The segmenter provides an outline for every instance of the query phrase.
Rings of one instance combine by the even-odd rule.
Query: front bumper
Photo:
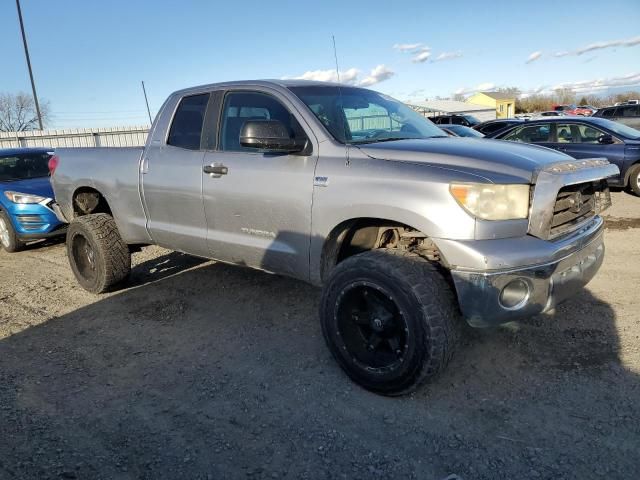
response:
[[[66,225],[59,221],[55,213],[51,207],[52,202],[49,198],[39,204],[11,204],[7,209],[15,231],[19,239],[27,241],[46,238],[64,234],[66,230]]]
[[[564,255],[544,263],[520,267],[486,271],[468,270],[453,267],[451,272],[457,291],[460,309],[470,325],[477,327],[487,327],[531,316],[548,310],[576,293],[592,279],[602,264],[604,256],[603,223],[601,217],[596,217],[593,223],[580,232],[579,241],[573,242],[574,248],[567,253],[567,245],[563,245]],[[513,295],[509,296],[509,292],[515,292],[521,301],[513,301]],[[508,291],[505,297],[505,286]]]

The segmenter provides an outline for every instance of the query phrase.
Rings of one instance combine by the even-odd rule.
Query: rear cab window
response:
[[[167,144],[177,147],[192,150],[200,150],[202,141],[202,132],[205,114],[210,95],[208,92],[204,94],[193,95],[182,98],[174,115],[167,140]]]

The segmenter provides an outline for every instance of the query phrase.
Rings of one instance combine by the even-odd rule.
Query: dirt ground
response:
[[[61,242],[39,245],[17,254],[0,253],[0,479],[114,479],[331,478],[342,479],[409,478],[439,480],[454,474],[463,479],[636,479],[640,471],[640,267],[640,199],[617,191],[609,217],[604,267],[586,290],[551,313],[491,330],[469,332],[447,372],[409,397],[386,398],[366,392],[348,380],[325,349],[317,317],[318,289],[286,278],[205,261],[153,247],[135,255],[131,284],[126,290],[98,297],[85,292],[74,282]]]

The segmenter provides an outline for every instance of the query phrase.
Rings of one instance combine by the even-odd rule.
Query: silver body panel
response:
[[[605,164],[583,169],[581,173],[548,173],[551,166],[566,164],[572,157],[544,148],[498,141],[467,139],[442,139],[410,140],[351,147],[338,143],[311,112],[286,86],[297,82],[255,81],[207,85],[173,93],[166,101],[151,128],[145,149],[58,149],[60,162],[52,181],[61,212],[68,221],[73,217],[72,198],[78,188],[87,187],[97,190],[107,199],[123,239],[130,244],[152,243],[191,254],[283,274],[321,285],[322,255],[325,242],[335,228],[352,219],[373,218],[406,224],[430,237],[439,248],[444,264],[460,275],[485,274],[497,278],[492,272],[554,262],[581,249],[593,233],[587,226],[558,241],[547,241],[544,235],[559,187],[581,179],[600,179],[612,174],[615,167]],[[166,140],[172,117],[182,96],[235,89],[260,91],[274,96],[295,116],[311,141],[311,155],[271,155],[250,152],[194,151],[168,146]],[[466,213],[449,193],[450,182],[511,183],[535,184],[530,219],[495,222],[478,220]],[[203,173],[204,165],[226,165],[229,174],[220,176]],[[461,305],[466,301],[464,288],[457,287]]]

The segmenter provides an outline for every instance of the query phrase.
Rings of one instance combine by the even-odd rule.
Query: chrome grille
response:
[[[611,204],[610,193],[606,181],[599,181],[597,182],[590,182],[567,186],[560,189],[557,195],[550,227],[550,237],[553,238],[573,231],[577,229],[583,224],[602,210]]]

